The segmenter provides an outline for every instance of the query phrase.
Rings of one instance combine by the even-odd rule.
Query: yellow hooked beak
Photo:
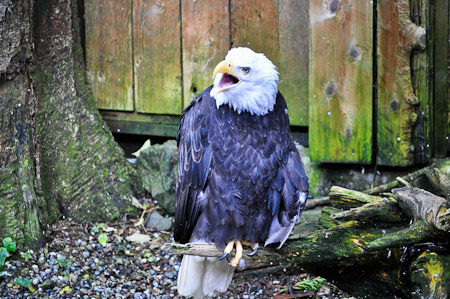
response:
[[[233,68],[233,64],[231,61],[227,60],[222,60],[215,68],[213,74],[213,80],[217,74],[220,73],[227,73],[236,76],[232,70]]]
[[[233,70],[234,66],[233,62],[229,60],[222,60],[215,68],[213,74],[213,78],[214,80],[217,74],[222,74],[219,82],[215,82],[213,89],[211,91],[211,97],[218,93],[227,90],[240,84],[241,81],[237,75]]]

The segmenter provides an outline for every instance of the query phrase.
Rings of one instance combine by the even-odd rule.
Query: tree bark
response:
[[[48,225],[63,217],[70,217],[76,220],[101,221],[118,217],[121,213],[134,211],[130,200],[134,193],[133,184],[136,180],[133,170],[126,160],[123,152],[114,140],[96,108],[91,94],[86,84],[76,0],[54,0],[16,1],[0,0],[0,102],[1,109],[0,136],[0,204],[4,208],[0,210],[1,227],[0,237],[11,236],[18,244],[39,245],[42,238],[42,231]]]

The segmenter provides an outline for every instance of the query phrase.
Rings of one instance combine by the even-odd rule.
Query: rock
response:
[[[150,236],[136,232],[131,235],[127,237],[126,238],[127,241],[131,242],[140,243],[140,244],[145,243],[150,241]]]
[[[177,168],[177,148],[175,140],[170,140],[162,144],[151,145],[150,140],[147,140],[141,148],[136,152],[132,154],[137,157],[136,171],[141,180],[144,188],[152,194],[153,199],[157,200],[160,206],[166,210],[169,214],[173,215],[175,212],[175,195]]]
[[[162,216],[155,210],[153,210],[150,215],[145,225],[145,227],[153,230],[160,231],[169,231],[172,227],[172,222],[170,218],[166,218]]]

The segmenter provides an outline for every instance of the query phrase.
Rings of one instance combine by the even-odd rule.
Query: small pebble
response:
[[[32,268],[35,273],[38,273],[39,271],[39,267],[38,266],[34,264],[33,266],[32,264]]]

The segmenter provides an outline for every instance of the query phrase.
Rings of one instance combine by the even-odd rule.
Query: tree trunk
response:
[[[0,211],[0,237],[11,236],[16,242],[37,246],[42,239],[42,232],[47,226],[62,217],[70,217],[76,220],[101,221],[118,217],[120,213],[134,211],[130,200],[134,192],[132,183],[136,180],[133,170],[127,162],[122,151],[101,118],[96,108],[91,94],[86,84],[76,0],[52,0],[18,1],[0,0],[0,105],[1,109],[0,138],[0,205],[4,207]]]

